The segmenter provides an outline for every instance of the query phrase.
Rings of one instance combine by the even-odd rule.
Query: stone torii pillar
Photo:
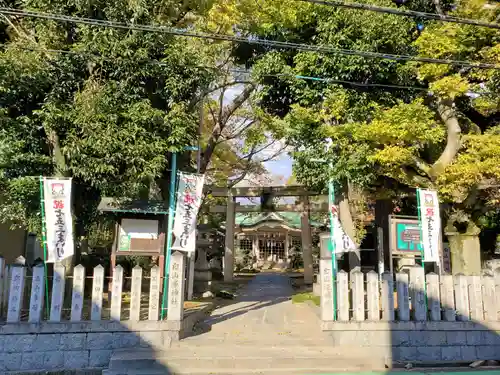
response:
[[[232,194],[230,190],[228,190],[227,202],[226,223],[225,247],[224,258],[224,268],[223,266],[224,281],[227,282],[233,281],[234,261],[234,239],[235,217],[235,199]]]
[[[313,284],[313,267],[312,244],[312,240],[310,223],[309,218],[309,200],[307,196],[301,197],[303,209],[301,216],[301,237],[302,249],[304,268],[304,284]]]

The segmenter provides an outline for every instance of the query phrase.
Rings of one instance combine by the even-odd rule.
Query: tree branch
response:
[[[428,176],[432,175],[431,174],[431,166],[426,162],[422,159],[417,156],[413,156],[413,161],[414,165],[418,170],[419,171]]]
[[[256,120],[252,120],[242,126],[241,126],[234,130],[234,132],[230,135],[226,136],[222,135],[222,136],[224,139],[222,142],[234,139],[240,136],[249,128],[257,122]]]
[[[430,172],[431,177],[435,178],[444,172],[445,168],[453,162],[461,146],[461,130],[456,113],[453,107],[453,101],[450,99],[438,99],[438,112],[447,129],[447,141],[446,146],[438,160],[432,165]]]
[[[241,107],[246,100],[250,97],[255,88],[254,84],[248,84],[243,90],[233,101],[229,106],[225,108],[221,116],[220,121],[224,127],[229,119],[237,109]]]
[[[255,87],[252,83],[244,89],[233,101],[229,106],[223,108],[224,91],[219,98],[219,105],[220,107],[219,116],[215,122],[214,120],[214,128],[203,153],[203,157],[200,164],[200,173],[204,173],[208,165],[220,137],[229,119],[234,113],[239,108],[243,105],[245,101],[249,98]]]

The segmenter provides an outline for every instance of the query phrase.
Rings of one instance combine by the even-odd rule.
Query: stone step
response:
[[[300,369],[306,369],[307,374],[314,370],[323,371],[342,371],[351,370],[356,371],[384,369],[385,361],[381,355],[369,355],[370,349],[362,350],[347,350],[331,347],[296,347],[292,348],[268,347],[255,348],[247,347],[220,347],[188,348],[179,348],[158,352],[147,350],[132,350],[116,351],[112,357],[107,375],[134,374],[138,371],[147,370],[159,374],[169,369],[174,375],[219,373],[223,374],[240,373],[267,373],[284,372]]]
[[[318,375],[331,374],[332,371],[341,372],[347,375],[350,373],[356,373],[359,371],[365,371],[371,374],[376,374],[373,369],[352,369],[348,370],[344,368],[342,369],[335,369],[331,367],[320,367],[315,364],[315,368],[299,367],[264,369],[259,368],[253,369],[228,369],[208,368],[200,370],[187,369],[182,371],[165,368],[160,370],[156,369],[148,369],[120,371],[106,370],[102,371],[102,375]],[[380,369],[378,374],[383,375],[387,370],[385,369]]]
[[[184,339],[178,342],[172,342],[172,348],[179,347],[202,347],[218,345],[240,345],[247,346],[249,345],[262,346],[262,336],[242,336],[238,337],[230,336],[220,336],[222,337],[206,338],[196,338],[196,337]],[[306,346],[317,346],[334,347],[334,342],[332,338],[327,338],[307,339],[299,337],[288,337],[285,336],[281,337],[267,337],[265,343],[266,346],[285,346],[289,347]]]

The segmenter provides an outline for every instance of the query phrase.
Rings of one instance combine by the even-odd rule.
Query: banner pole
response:
[[[44,205],[45,203],[44,184],[44,180],[42,176],[39,176],[40,194],[40,208],[42,224],[42,238],[44,259],[45,277],[45,290],[46,306],[47,320],[49,317],[50,312],[49,299],[48,276],[47,257],[47,250],[46,227],[45,209]]]
[[[420,188],[417,188],[416,191],[417,198],[418,216],[420,232],[421,252],[421,265],[424,271],[424,300],[426,312],[427,312],[428,301],[427,300],[426,282],[425,277],[425,256],[423,239],[422,218],[421,209],[422,209],[421,205]]]
[[[330,178],[329,183],[329,189],[330,211],[330,237],[332,262],[333,296],[333,320],[336,321],[337,319],[337,294],[336,275],[337,271],[336,256],[336,247],[334,235],[334,224],[333,209],[335,202],[335,193],[333,181]],[[330,166],[331,169],[331,163]]]
[[[163,320],[165,315],[165,309],[168,308],[168,288],[169,268],[171,255],[172,237],[174,217],[175,203],[176,177],[177,179],[177,153],[172,153],[171,165],[172,163],[170,178],[169,205],[169,210],[167,226],[167,236],[165,246],[165,258],[163,292],[161,310],[160,318]]]

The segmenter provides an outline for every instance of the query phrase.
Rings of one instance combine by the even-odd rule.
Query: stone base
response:
[[[448,322],[442,321],[428,322],[327,322],[323,321],[322,325],[323,331],[328,331],[332,338],[335,346],[369,348],[375,353],[382,353],[391,363],[410,362],[415,365],[427,363],[448,363],[471,362],[478,360],[498,360],[500,356],[500,322]]]
[[[2,325],[0,332],[0,373],[11,371],[32,371],[41,372],[57,370],[63,371],[100,368],[108,367],[113,350],[129,348],[144,348],[154,352],[168,348],[173,341],[177,341],[191,334],[194,324],[204,318],[209,304],[207,307],[186,315],[183,321],[118,321],[72,322],[30,324],[24,323]]]
[[[212,279],[212,273],[209,269],[203,270],[195,269],[194,274],[194,278],[195,282],[198,281],[211,281]]]
[[[212,278],[212,272],[209,270],[195,270],[194,275],[194,291],[197,293],[203,293],[210,290]]]

